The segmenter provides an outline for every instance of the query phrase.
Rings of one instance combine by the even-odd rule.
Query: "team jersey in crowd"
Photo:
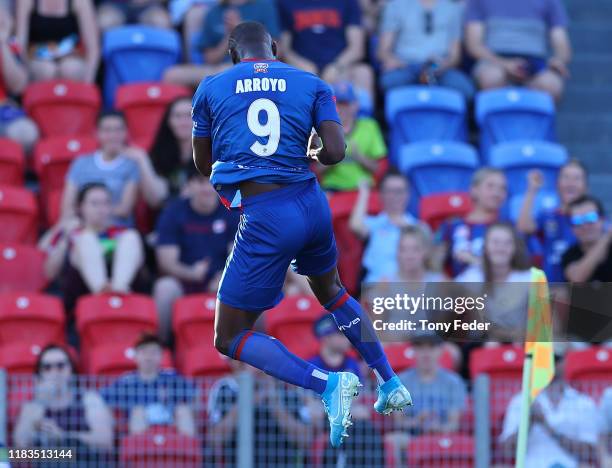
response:
[[[549,282],[559,282],[564,281],[563,269],[561,263],[562,256],[566,250],[576,242],[576,239],[568,216],[560,211],[555,209],[555,211],[547,212],[538,217],[537,223],[538,229],[538,236],[541,242],[542,247],[543,267]]]
[[[306,155],[308,141],[312,128],[318,128],[322,121],[329,120],[340,123],[332,90],[326,83],[314,75],[297,69],[279,61],[258,59],[244,61],[228,70],[203,80],[194,94],[192,112],[194,137],[212,137],[213,163],[211,180],[226,207],[237,207],[241,203],[237,184],[246,180],[253,180],[260,183],[273,183],[288,184],[307,180],[315,177],[309,168],[309,159]]]

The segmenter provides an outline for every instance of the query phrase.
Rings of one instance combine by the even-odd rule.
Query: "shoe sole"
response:
[[[343,432],[341,436],[339,444],[335,446],[333,444],[331,445],[335,447],[339,447],[343,442],[344,438],[349,437],[348,430],[353,424],[352,419],[352,415],[350,412],[350,406],[349,410],[342,420]],[[351,406],[353,401],[359,394],[358,388],[363,386],[358,380],[352,384],[345,390],[352,395],[351,398]]]

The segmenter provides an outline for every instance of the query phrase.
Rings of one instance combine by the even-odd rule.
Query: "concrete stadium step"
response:
[[[569,16],[571,21],[587,21],[591,20],[596,21],[601,21],[602,18],[612,18],[612,3],[608,0],[566,0],[565,2]]]
[[[565,144],[571,157],[574,157],[582,161],[588,167],[590,174],[608,174],[608,184],[612,187],[612,144],[588,143],[569,143]]]
[[[557,133],[561,141],[571,143],[595,142],[612,144],[612,113],[594,113],[584,114],[573,112],[561,112],[557,118]],[[612,152],[608,158],[612,160]]]
[[[575,85],[604,85],[609,86],[612,81],[612,54],[608,52],[607,54],[593,53],[582,53],[575,55],[570,66],[571,77],[568,83],[569,88]]]
[[[609,21],[582,21],[578,22],[572,21],[569,26],[569,31],[572,47],[575,54],[599,52],[604,53],[610,51],[610,44],[612,44],[612,29]],[[612,20],[612,9],[608,17]]]
[[[575,85],[570,83],[565,93],[561,107],[561,110],[570,110],[573,112],[586,112],[590,113],[603,112],[612,112],[612,86]]]

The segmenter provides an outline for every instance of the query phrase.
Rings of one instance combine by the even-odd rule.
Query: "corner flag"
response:
[[[521,394],[521,414],[516,455],[516,468],[524,468],[527,448],[527,438],[529,430],[529,418],[530,406],[540,392],[552,381],[554,374],[554,355],[552,337],[552,319],[551,315],[548,284],[544,272],[536,268],[531,268],[531,282],[529,292],[528,315],[525,342],[525,353]]]

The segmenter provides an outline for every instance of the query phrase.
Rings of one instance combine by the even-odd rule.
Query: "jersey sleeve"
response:
[[[193,126],[192,135],[195,137],[211,137],[210,126],[211,128],[210,119],[210,114],[206,96],[206,88],[207,80],[205,79],[199,85],[193,97],[192,104],[192,116]]]
[[[321,80],[319,80],[317,88],[314,106],[314,123],[315,129],[318,129],[322,121],[334,121],[341,125],[341,122],[337,112],[335,96],[334,96],[331,88],[328,84]]]

